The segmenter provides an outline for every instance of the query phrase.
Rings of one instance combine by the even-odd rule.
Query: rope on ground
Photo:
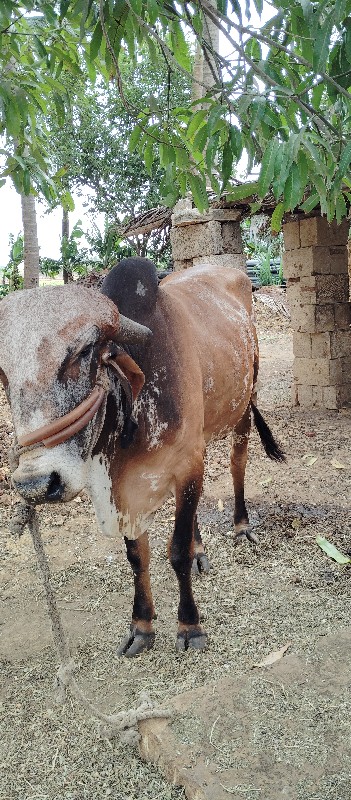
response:
[[[123,744],[137,744],[141,738],[138,729],[138,721],[154,718],[168,718],[172,715],[167,710],[155,707],[150,698],[145,694],[141,694],[141,703],[137,708],[109,715],[103,713],[92,703],[85,696],[79,687],[74,677],[75,663],[71,656],[69,647],[62,624],[55,597],[51,584],[51,575],[40,532],[38,515],[34,506],[27,504],[17,504],[10,527],[12,533],[18,536],[22,535],[24,527],[28,525],[32,537],[33,543],[45,590],[47,606],[52,628],[54,642],[61,664],[58,670],[56,679],[57,701],[63,703],[66,698],[66,690],[69,689],[73,695],[90,715],[99,721],[99,732],[102,737],[110,739],[119,737]]]

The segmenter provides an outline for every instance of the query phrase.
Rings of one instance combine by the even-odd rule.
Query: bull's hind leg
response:
[[[251,405],[249,405],[241,420],[233,430],[231,456],[231,472],[233,480],[235,501],[234,524],[234,542],[236,543],[246,537],[253,543],[257,543],[259,539],[251,532],[245,501],[244,483],[245,479],[245,473],[248,455],[248,445],[251,427]]]
[[[150,649],[154,645],[155,635],[153,630],[152,621],[155,615],[151,590],[149,569],[150,559],[150,550],[147,532],[134,541],[125,538],[128,559],[133,571],[135,592],[133,608],[132,621],[130,628],[130,633],[122,642],[117,651],[118,656],[124,655],[131,657]]]
[[[176,491],[176,518],[174,532],[169,544],[169,555],[171,563],[177,577],[179,588],[178,625],[177,650],[196,649],[204,649],[207,644],[207,635],[199,625],[199,613],[193,595],[191,581],[191,572],[194,555],[194,527],[197,507],[201,490],[202,480],[202,475],[200,480],[191,480],[184,486]]]

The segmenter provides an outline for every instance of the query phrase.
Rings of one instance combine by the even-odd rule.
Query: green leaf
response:
[[[258,182],[252,182],[250,183],[241,184],[236,187],[231,188],[230,192],[227,193],[227,200],[237,200],[248,199],[254,194],[258,194]]]
[[[141,136],[143,132],[137,124],[130,135],[129,144],[129,152],[132,153],[137,149]]]
[[[309,196],[301,206],[301,209],[307,213],[311,211],[318,205],[320,201],[319,194],[315,193],[313,193],[310,197]]]
[[[347,171],[350,165],[351,161],[351,140],[345,146],[341,153],[339,163],[338,172],[341,178],[342,178]]]
[[[198,129],[206,117],[208,113],[206,109],[202,109],[195,112],[190,120],[187,130],[187,135],[189,139],[192,139],[195,133]]]
[[[202,153],[205,147],[208,137],[208,131],[207,124],[204,124],[196,134],[193,142],[194,148]]]
[[[273,139],[267,146],[263,157],[260,174],[258,182],[258,189],[260,197],[264,198],[268,191],[273,180],[276,157],[278,152],[279,144],[277,140]]]
[[[90,57],[93,61],[95,59],[99,52],[102,40],[103,35],[100,20],[98,20],[97,24],[96,24],[90,44]]]
[[[315,538],[318,545],[327,555],[338,563],[343,565],[346,564],[351,563],[351,559],[338,550],[333,544],[323,537],[319,536]]]
[[[194,174],[190,172],[188,175],[188,180],[191,192],[196,206],[200,211],[205,211],[208,207],[208,199],[205,182],[204,178]]]
[[[293,163],[290,170],[284,190],[285,209],[293,211],[298,206],[302,198],[303,192],[303,188],[301,184],[301,178],[299,169],[296,163]]]
[[[271,227],[272,231],[278,233],[281,229],[282,220],[285,210],[284,203],[280,201],[277,205],[272,215],[271,220]]]
[[[325,71],[329,55],[330,42],[333,25],[333,19],[331,13],[327,18],[323,20],[321,27],[317,31],[314,44],[313,62],[313,66],[316,73],[324,72]]]
[[[144,160],[147,171],[150,176],[152,173],[152,167],[154,159],[154,146],[152,141],[150,141],[146,146],[144,152]]]
[[[179,23],[173,22],[173,29],[171,33],[171,39],[174,51],[174,55],[181,67],[185,69],[190,72],[191,68],[191,64],[188,44],[187,43],[183,31]]]
[[[213,133],[216,126],[218,122],[225,113],[225,106],[217,104],[212,107],[208,116],[208,129],[209,137]]]
[[[219,133],[217,133],[210,138],[206,151],[206,162],[207,168],[209,173],[211,173],[214,165],[215,159],[216,154],[219,146]]]
[[[23,173],[23,190],[25,195],[27,196],[30,194],[31,182],[30,177],[30,173],[28,169],[25,169]]]
[[[222,188],[223,192],[231,176],[232,171],[233,159],[233,154],[230,142],[226,142],[223,149],[222,170],[222,176],[221,174],[223,184]]]
[[[348,212],[344,196],[342,193],[337,196],[335,205],[336,211],[336,219],[338,224],[340,224],[343,218],[346,217]]]

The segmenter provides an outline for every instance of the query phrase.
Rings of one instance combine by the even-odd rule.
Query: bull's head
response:
[[[0,375],[11,407],[16,436],[18,465],[13,474],[13,482],[18,491],[25,499],[35,503],[65,501],[70,500],[87,485],[87,474],[90,456],[103,428],[108,394],[113,392],[117,400],[115,431],[123,430],[126,412],[142,387],[144,378],[138,366],[123,348],[123,343],[131,344],[145,341],[151,333],[148,329],[120,315],[116,306],[104,296],[87,288],[72,286],[66,287],[52,287],[13,293],[0,302]],[[113,379],[109,367],[112,362],[114,373]]]

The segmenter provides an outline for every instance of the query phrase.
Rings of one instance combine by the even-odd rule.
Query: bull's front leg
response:
[[[132,657],[152,648],[155,640],[155,635],[152,624],[155,614],[151,589],[149,569],[150,561],[150,552],[148,534],[144,533],[136,540],[125,539],[128,560],[133,570],[135,592],[134,597],[132,620],[130,628],[130,633],[122,642],[117,651],[118,656]]]
[[[191,581],[191,572],[194,555],[194,527],[197,507],[201,490],[202,480],[192,480],[176,492],[176,516],[174,532],[169,544],[169,557],[178,580],[180,597],[178,609],[178,625],[177,650],[196,649],[204,649],[207,644],[207,635],[199,625],[199,613],[193,595]]]

